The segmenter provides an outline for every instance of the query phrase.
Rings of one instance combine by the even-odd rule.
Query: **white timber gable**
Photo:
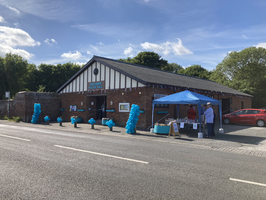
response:
[[[145,85],[119,72],[109,67],[98,62],[95,62],[86,69],[67,85],[65,87],[61,92],[62,93],[67,93],[82,92],[102,90],[123,89],[128,88],[145,87]]]

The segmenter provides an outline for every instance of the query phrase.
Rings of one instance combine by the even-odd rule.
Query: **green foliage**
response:
[[[5,98],[5,91],[10,91],[11,97],[14,97],[17,92],[22,91],[29,91],[50,92],[54,92],[58,89],[67,81],[78,71],[80,70],[81,66],[69,62],[69,63],[53,65],[47,64],[42,64],[37,67],[33,64],[29,64],[20,56],[9,53],[3,58],[0,57],[0,100]]]
[[[121,59],[123,58],[119,59],[118,60],[125,62],[131,63],[131,59],[132,60],[129,56],[127,59]]]
[[[179,69],[180,70],[184,68],[180,65],[175,63],[169,63],[168,65],[168,69],[170,69],[165,71],[170,71],[174,73],[179,73]]]
[[[37,92],[44,92],[45,90],[45,86],[41,85],[39,85],[39,90],[38,88]]]
[[[9,120],[9,117],[8,116],[4,116],[4,120]]]
[[[180,69],[178,72],[178,73],[190,76],[192,76],[205,79],[209,79],[209,78],[211,74],[211,72],[210,72],[204,68],[199,65],[193,65],[184,69]]]
[[[7,91],[7,83],[6,72],[4,62],[4,58],[1,58],[0,56],[0,100],[3,99],[4,99],[5,95],[5,91]]]
[[[6,90],[10,91],[10,96],[13,97],[14,97],[16,93],[25,89],[27,72],[27,68],[28,64],[26,60],[24,60],[21,56],[15,55],[10,54],[12,53],[7,53],[4,59],[4,70],[6,85]]]
[[[254,96],[252,103],[255,108],[266,107],[266,87],[265,89],[266,81],[266,49],[264,48],[249,47],[239,52],[235,51],[228,54],[220,64],[218,64],[216,68],[211,75],[210,79],[227,86]]]
[[[10,117],[4,116],[4,120],[6,120],[16,122],[22,121],[23,120],[19,117]]]
[[[169,67],[168,66],[168,61],[161,58],[161,56],[156,53],[152,52],[140,52],[132,59],[128,58],[126,62],[129,62],[135,64],[146,66],[157,69],[161,69]],[[123,59],[122,61],[124,61]]]

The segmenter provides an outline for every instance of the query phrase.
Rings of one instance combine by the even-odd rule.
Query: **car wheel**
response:
[[[226,118],[223,120],[224,124],[230,124],[231,122],[229,118]]]
[[[256,122],[257,126],[261,127],[265,126],[265,121],[263,120],[259,120]]]

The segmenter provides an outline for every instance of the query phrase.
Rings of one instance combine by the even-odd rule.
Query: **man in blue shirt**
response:
[[[205,108],[202,103],[201,105],[201,119],[202,131],[204,134],[205,130],[205,120],[204,116]]]
[[[204,113],[206,121],[208,133],[207,137],[212,137],[213,127],[213,122],[214,114],[213,110],[211,106],[211,102],[208,102],[207,105],[207,109]]]

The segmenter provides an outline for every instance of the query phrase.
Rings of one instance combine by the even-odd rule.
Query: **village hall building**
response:
[[[239,109],[251,107],[252,100],[252,96],[209,80],[164,71],[148,67],[128,63],[117,60],[97,56],[93,56],[93,58],[87,63],[62,86],[56,91],[60,95],[61,103],[61,115],[64,121],[70,121],[71,116],[77,116],[81,118],[83,122],[87,122],[90,118],[99,119],[104,117],[113,118],[114,122],[119,126],[125,126],[129,116],[130,109],[132,104],[137,104],[141,111],[137,125],[137,128],[146,129],[152,126],[152,101],[158,98],[186,90],[188,90],[214,98],[221,101],[223,114]],[[187,116],[188,105],[176,105],[163,104],[155,106],[154,115],[154,122],[164,123],[165,118],[183,118]],[[219,116],[218,110],[218,106],[213,106],[216,116]]]

